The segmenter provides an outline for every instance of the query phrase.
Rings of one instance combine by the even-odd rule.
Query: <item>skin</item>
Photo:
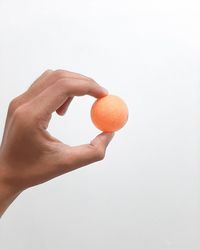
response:
[[[52,113],[56,111],[58,115],[63,115],[67,112],[68,107],[74,96],[90,95],[96,98],[100,98],[107,95],[107,91],[92,79],[83,75],[63,70],[47,70],[30,86],[26,92],[12,100],[9,106],[3,137],[0,149],[0,216],[4,213],[9,206],[22,192],[30,187],[43,183],[68,172],[95,162],[102,160],[105,156],[106,149],[114,134],[112,133],[101,133],[88,144],[76,146],[70,146],[63,143],[48,133],[47,129]]]

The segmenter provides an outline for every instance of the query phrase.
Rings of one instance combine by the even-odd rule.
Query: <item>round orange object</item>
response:
[[[108,95],[104,97],[96,100],[93,105],[91,111],[91,118],[95,126],[102,131],[107,132],[113,132],[118,130],[122,128],[126,123],[128,119],[128,108],[125,102],[119,97],[112,95]]]

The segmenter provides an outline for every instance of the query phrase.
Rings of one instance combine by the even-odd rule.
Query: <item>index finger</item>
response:
[[[35,112],[38,113],[50,114],[57,110],[60,106],[62,106],[68,97],[77,96],[89,95],[92,96],[96,98],[100,98],[106,96],[108,93],[108,91],[97,83],[95,81],[86,79],[80,79],[64,78],[57,81],[51,86],[46,89],[42,92],[30,102],[30,105],[35,108],[34,109]]]

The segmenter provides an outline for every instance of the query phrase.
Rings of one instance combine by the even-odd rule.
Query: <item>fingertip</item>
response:
[[[114,137],[115,133],[113,132],[103,132],[99,135],[106,137],[108,139],[112,139]]]
[[[55,111],[57,112],[56,113],[60,116],[64,116],[65,112],[59,110],[59,109]]]
[[[101,86],[102,90],[102,91],[105,96],[109,94],[109,92],[106,88],[102,87]]]
[[[102,144],[107,147],[108,144],[110,143],[114,136],[114,132],[103,132],[101,133],[94,138],[91,142],[91,144],[96,145]]]
[[[89,92],[88,94],[96,98],[102,98],[108,95],[109,94],[108,90],[103,87],[97,83],[95,84],[97,85],[92,86],[92,87]]]
[[[70,104],[73,99],[73,97],[69,97],[65,102],[65,103],[60,106],[56,111],[57,114],[61,116],[64,116],[67,111]]]

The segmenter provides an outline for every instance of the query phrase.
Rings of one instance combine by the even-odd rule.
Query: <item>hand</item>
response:
[[[88,144],[73,147],[66,145],[49,134],[47,130],[52,113],[55,111],[60,115],[64,115],[71,101],[74,96],[90,95],[97,98],[107,95],[107,91],[90,78],[82,75],[62,70],[53,71],[49,70],[43,73],[30,87],[26,92],[16,98],[10,103],[2,143],[0,149],[0,215],[17,195],[24,190],[35,185],[45,182],[55,177],[102,159],[104,158],[106,149],[114,134],[110,133],[102,133],[99,135]]]

